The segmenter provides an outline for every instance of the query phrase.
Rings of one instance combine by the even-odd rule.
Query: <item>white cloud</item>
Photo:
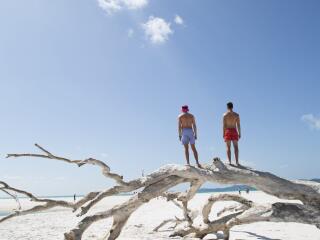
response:
[[[183,18],[178,15],[176,15],[174,19],[175,23],[179,25],[183,25],[184,24],[184,20],[182,19]]]
[[[121,8],[120,1],[118,0],[98,0],[98,3],[100,7],[108,13],[111,14],[113,12],[119,11],[122,7]]]
[[[139,9],[144,7],[148,4],[148,0],[122,0],[122,1],[127,8],[132,9]]]
[[[174,33],[170,26],[171,24],[163,19],[161,18],[150,16],[148,21],[146,23],[142,24],[142,26],[145,32],[145,34],[150,41],[155,44],[160,44],[165,42],[169,39],[169,35]]]
[[[303,121],[309,125],[311,129],[320,130],[320,117],[316,117],[312,114],[306,114],[301,117],[302,121]]]
[[[129,38],[132,38],[134,35],[134,31],[131,27],[130,30],[129,28],[127,33]]]
[[[100,7],[105,10],[108,14],[111,14],[115,12],[119,11],[123,9],[132,9],[130,10],[139,9],[144,7],[148,4],[148,0],[97,0]]]

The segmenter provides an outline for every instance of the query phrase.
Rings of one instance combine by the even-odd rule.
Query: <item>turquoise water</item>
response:
[[[0,216],[6,216],[12,212],[10,212],[0,211]]]
[[[198,190],[198,193],[205,193],[222,192],[233,192],[244,191],[247,189],[249,189],[251,191],[257,191],[254,188],[243,185],[235,185],[233,186],[221,188],[202,188]]]
[[[239,186],[234,186],[223,188],[202,188],[198,190],[198,193],[202,193],[221,192],[236,192],[240,190],[243,191],[247,188],[249,188],[250,191],[255,191],[255,189],[251,187],[243,186],[245,185],[241,185]],[[60,196],[39,196],[39,198],[40,198],[59,199],[60,198],[72,198],[72,200],[74,196],[72,195],[62,195]],[[129,196],[134,194],[132,193],[122,193],[116,195],[125,196]],[[0,199],[12,199],[12,197],[0,197]],[[79,197],[83,197],[86,195],[76,195],[77,200]],[[27,197],[19,197],[19,199],[25,199],[29,197]]]
[[[72,198],[73,200],[74,196],[72,195],[60,195],[58,196],[38,196],[38,198],[46,198],[53,199]],[[2,196],[0,196],[0,199],[12,199],[12,197]],[[132,193],[120,193],[122,194],[117,194],[123,196],[132,195]],[[19,199],[28,199],[28,197],[22,196],[20,197],[19,195]],[[86,195],[76,195],[77,200],[79,197],[83,197]]]
[[[255,189],[242,185],[238,185],[240,186],[233,186],[222,188],[203,188],[198,190],[198,193],[205,193],[224,192],[238,192],[239,190],[244,191],[245,191],[248,187],[250,191],[255,191]],[[64,198],[70,198],[73,202],[73,195],[62,195],[60,196],[43,196],[38,198],[42,198],[57,199]],[[0,216],[5,216],[13,212],[4,211],[0,211]],[[122,196],[125,195],[134,195],[131,193],[126,193],[124,194],[118,194]],[[5,197],[0,197],[0,199],[11,199],[13,198]],[[79,197],[83,197],[85,195],[77,195],[77,200]],[[21,199],[27,197],[18,197]]]
[[[244,191],[248,188],[251,191],[255,191],[255,189],[251,187],[248,187],[244,185],[237,185],[228,187],[220,188],[202,188],[197,191],[197,193],[205,193],[224,192],[238,192],[239,190]],[[60,199],[64,198],[69,198],[73,200],[73,195],[62,195],[60,196],[39,196],[39,198]],[[121,196],[129,196],[134,194],[132,193],[122,193],[117,195]],[[0,197],[0,199],[13,199],[10,197]],[[77,199],[84,196],[85,195],[76,195],[76,197]],[[19,197],[19,199],[25,199],[28,197]],[[0,210],[0,216],[3,216],[3,214]]]
[[[66,198],[73,198],[73,194],[72,196],[64,195],[66,196],[60,195],[62,196],[38,196],[38,198],[47,198],[51,199]],[[0,199],[13,199],[12,197],[8,197],[4,196],[6,197],[0,197]],[[19,199],[28,199],[28,197],[22,196],[20,197],[19,195]],[[85,195],[76,195],[77,199],[78,197],[82,197]]]

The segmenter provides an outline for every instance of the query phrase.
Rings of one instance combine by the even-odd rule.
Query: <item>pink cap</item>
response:
[[[188,105],[186,105],[182,106],[182,110],[181,108],[182,112],[184,112],[185,113],[189,111]]]

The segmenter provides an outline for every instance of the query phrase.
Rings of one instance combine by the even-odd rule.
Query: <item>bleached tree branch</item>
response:
[[[20,194],[30,198],[30,200],[34,202],[43,203],[43,205],[38,205],[26,210],[21,210],[21,208],[13,213],[7,216],[0,219],[0,223],[5,221],[11,218],[18,216],[26,215],[30,213],[33,213],[46,210],[51,208],[61,206],[59,207],[64,207],[73,209],[73,211],[75,211],[81,206],[87,202],[91,200],[96,196],[97,196],[99,192],[91,192],[76,202],[75,203],[61,200],[44,199],[36,197],[35,195],[24,190],[19,189],[11,187],[6,183],[2,181],[0,181],[0,189],[5,192],[9,193],[9,191],[13,191]]]
[[[16,201],[17,205],[18,206],[16,210],[21,210],[21,205],[18,197],[16,193],[12,193],[9,191],[5,189],[1,188],[0,189],[1,191],[10,196]]]
[[[183,221],[188,222],[188,227],[177,231],[171,236],[185,236],[189,234],[202,238],[209,233],[214,233],[221,230],[225,233],[225,239],[228,239],[230,228],[236,225],[258,221],[288,221],[301,222],[320,226],[320,197],[318,185],[304,182],[293,182],[276,176],[270,173],[259,171],[242,166],[226,165],[217,158],[210,164],[201,169],[197,168],[171,164],[162,167],[147,176],[127,182],[123,181],[123,176],[110,172],[110,167],[100,160],[90,158],[85,160],[72,160],[54,155],[37,144],[35,145],[45,154],[32,154],[28,153],[18,154],[8,154],[8,157],[38,157],[61,161],[82,166],[86,164],[99,166],[105,176],[115,180],[118,185],[103,191],[90,193],[76,203],[46,199],[40,199],[29,192],[11,187],[6,182],[0,182],[0,189],[7,191],[13,191],[28,197],[33,201],[43,204],[27,210],[19,211],[0,220],[0,222],[13,217],[47,209],[56,206],[71,208],[75,211],[81,207],[80,216],[87,214],[93,206],[106,197],[120,193],[130,192],[140,190],[138,194],[133,195],[129,200],[110,209],[91,215],[85,216],[74,229],[65,234],[65,240],[81,240],[84,232],[95,222],[106,218],[113,218],[113,224],[108,236],[108,240],[116,239],[120,234],[128,219],[141,205],[159,196],[164,196],[183,210],[184,219],[177,219],[176,223]],[[210,182],[224,184],[244,184],[283,199],[294,200],[300,200],[302,204],[276,203],[269,206],[258,206],[243,198],[233,195],[222,195],[210,197],[202,210],[204,223],[202,226],[195,226],[193,220],[195,215],[188,207],[189,202],[204,182]],[[240,203],[241,207],[234,212],[213,221],[209,220],[209,216],[212,206],[217,201],[235,201]],[[190,189],[184,193],[176,193],[168,192],[169,189],[181,183],[190,182]],[[222,210],[225,214],[231,208]],[[173,220],[168,220],[161,227]]]
[[[220,194],[218,195],[213,195],[209,197],[207,201],[202,210],[202,214],[204,223],[210,223],[209,216],[210,215],[213,204],[219,201],[234,201],[239,203],[248,209],[248,208],[252,207],[252,202],[242,197],[237,195],[227,194]]]
[[[126,185],[126,182],[123,181],[123,176],[121,176],[115,173],[110,172],[110,167],[103,162],[99,160],[91,158],[90,158],[83,160],[71,160],[67,158],[57,156],[53,154],[36,143],[35,146],[45,153],[46,154],[34,154],[30,153],[14,154],[7,154],[7,158],[14,157],[34,157],[51,159],[61,161],[78,165],[78,167],[88,164],[92,165],[96,165],[101,168],[103,175],[114,180],[120,185]]]
[[[130,198],[129,200],[106,211],[102,212],[86,217],[81,221],[79,223],[76,228],[65,234],[65,240],[74,240],[81,239],[83,233],[91,224],[95,222],[106,218],[113,217],[113,225],[109,235],[108,240],[112,240],[118,237],[124,225],[132,213],[143,204],[151,200],[152,199],[161,195],[161,193],[169,189],[174,186],[183,182],[183,179],[176,176],[171,176],[148,186],[140,193],[137,194]]]

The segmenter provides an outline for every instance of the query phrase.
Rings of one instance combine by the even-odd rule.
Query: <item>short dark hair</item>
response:
[[[228,102],[227,105],[228,110],[229,109],[233,109],[233,103],[232,102]]]

